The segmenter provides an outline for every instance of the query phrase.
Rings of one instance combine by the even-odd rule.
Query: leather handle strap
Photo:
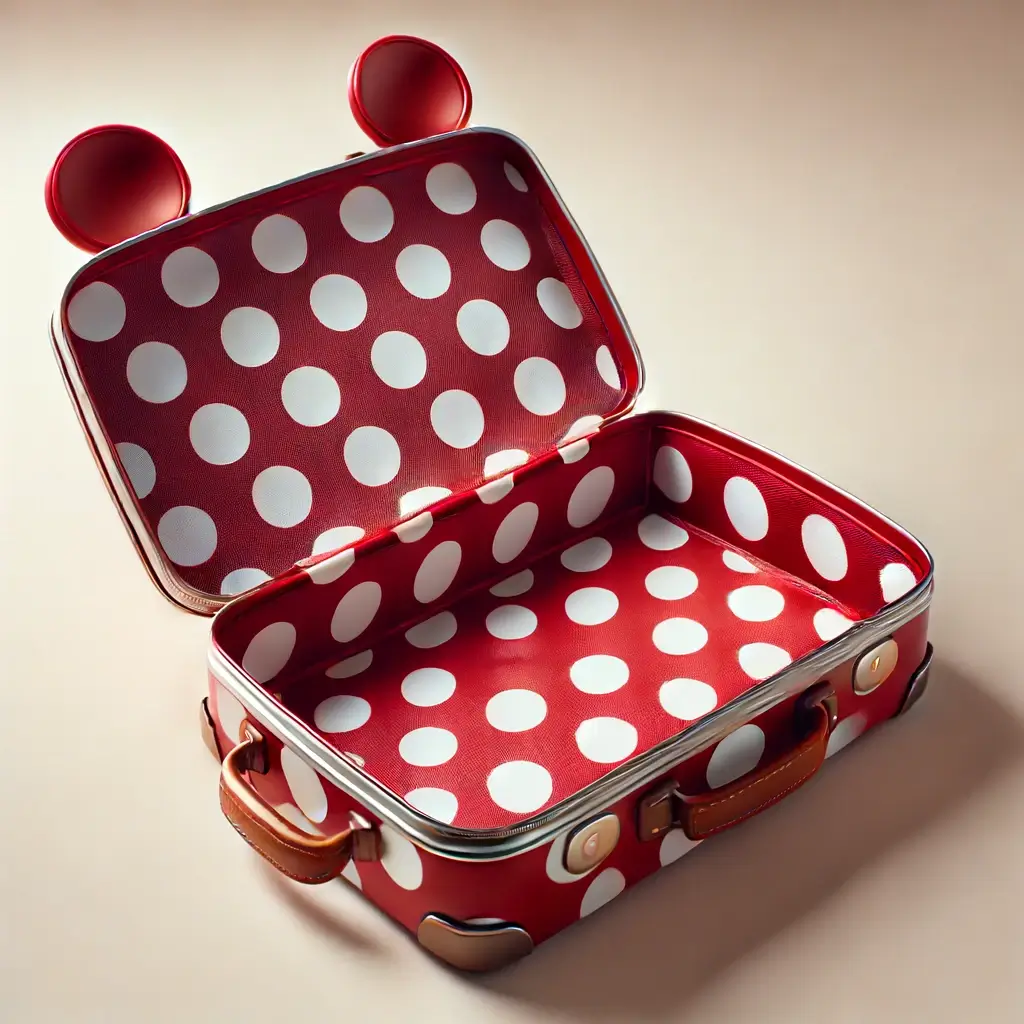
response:
[[[687,796],[676,792],[679,825],[690,840],[698,841],[737,825],[779,801],[809,780],[824,763],[828,741],[835,718],[834,692],[829,687],[812,690],[804,700],[804,710],[810,721],[810,731],[796,745],[771,763],[748,773],[726,786],[697,796]]]
[[[353,854],[353,826],[331,837],[312,836],[293,826],[257,793],[244,776],[249,772],[266,773],[268,765],[266,743],[261,733],[250,721],[244,721],[240,741],[223,760],[220,778],[220,803],[223,813],[246,842],[272,865],[291,879],[308,884],[324,883],[340,875]]]

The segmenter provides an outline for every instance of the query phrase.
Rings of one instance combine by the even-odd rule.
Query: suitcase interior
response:
[[[927,555],[899,529],[820,480],[718,429],[675,414],[628,417],[492,483],[492,492],[451,497],[399,531],[387,531],[238,600],[215,620],[214,641],[226,655],[325,741],[426,816],[467,830],[507,828],[552,805],[757,685],[908,592],[927,572]],[[713,770],[722,782],[743,772],[722,763]],[[222,722],[241,715],[220,707]],[[318,804],[301,809],[317,821]],[[218,700],[234,700],[220,687]]]
[[[515,138],[490,129],[474,129],[390,149],[183,219],[93,259],[70,283],[61,309],[66,372],[80,382],[76,401],[96,420],[91,432],[109,478],[124,483],[126,516],[182,604],[213,606],[281,573],[303,557],[340,547],[414,513],[441,494],[471,488],[575,433],[630,408],[639,386],[640,366],[618,310],[574,225],[535,159]]]

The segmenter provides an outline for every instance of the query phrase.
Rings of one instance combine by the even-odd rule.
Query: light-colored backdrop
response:
[[[0,1017],[12,1024],[324,1020],[889,1022],[1020,1021],[1024,1000],[1024,698],[1021,529],[1024,504],[1024,5],[1014,1],[648,2],[313,0],[1,0],[0,5],[0,260],[3,454],[2,901]],[[65,282],[83,259],[48,225],[41,194],[47,166],[67,138],[96,122],[135,122],[165,135],[185,158],[201,206],[337,161],[365,144],[344,101],[347,65],[362,46],[386,32],[422,33],[454,51],[475,85],[475,119],[523,136],[549,170],[600,258],[643,349],[651,380],[643,404],[688,409],[780,450],[868,500],[925,539],[939,562],[932,631],[939,657],[930,692],[913,714],[859,742],[795,797],[629,893],[503,976],[475,983],[440,970],[383,917],[339,885],[310,892],[273,881],[218,814],[215,767],[196,735],[207,625],[168,606],[146,579],[91,461],[47,345],[46,324]]]

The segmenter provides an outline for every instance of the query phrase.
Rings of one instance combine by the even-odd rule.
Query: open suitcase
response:
[[[932,559],[917,539],[857,499],[757,444],[678,412],[633,413],[643,379],[642,362],[612,292],[554,186],[531,151],[506,132],[468,126],[471,92],[458,64],[433,44],[392,36],[365,50],[349,74],[351,109],[381,150],[191,215],[188,178],[177,156],[153,135],[119,125],[87,132],[65,147],[46,185],[51,216],[69,240],[98,254],[72,278],[51,324],[56,355],[100,469],[153,580],[180,607],[213,617],[203,728],[221,763],[220,805],[235,829],[281,872],[303,883],[344,877],[440,958],[467,971],[506,965],[704,840],[753,816],[809,780],[832,752],[912,705],[927,683]]]

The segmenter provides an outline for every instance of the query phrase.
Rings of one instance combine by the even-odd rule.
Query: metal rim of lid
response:
[[[107,124],[88,129],[78,134],[63,146],[47,175],[44,188],[44,197],[48,213],[57,230],[72,244],[85,251],[94,254],[121,242],[124,238],[104,240],[81,228],[60,197],[61,172],[76,149],[102,135],[129,135],[148,146],[157,161],[163,160],[166,169],[170,168],[177,179],[179,192],[177,211],[173,216],[154,221],[145,230],[155,228],[187,213],[191,197],[191,182],[183,163],[172,147],[157,135],[136,126],[121,124]]]
[[[467,76],[457,61],[440,46],[422,38],[409,35],[390,35],[377,40],[365,48],[351,65],[348,78],[348,97],[351,111],[360,128],[379,146],[389,146],[461,129],[467,125],[472,112],[472,91]],[[461,97],[461,110],[458,118],[452,123],[430,125],[415,138],[399,138],[394,131],[370,114],[366,107],[364,77],[367,61],[382,50],[396,45],[420,47],[436,60],[439,67],[444,65],[451,73]],[[389,98],[389,106],[393,111],[402,100],[401,95]]]

